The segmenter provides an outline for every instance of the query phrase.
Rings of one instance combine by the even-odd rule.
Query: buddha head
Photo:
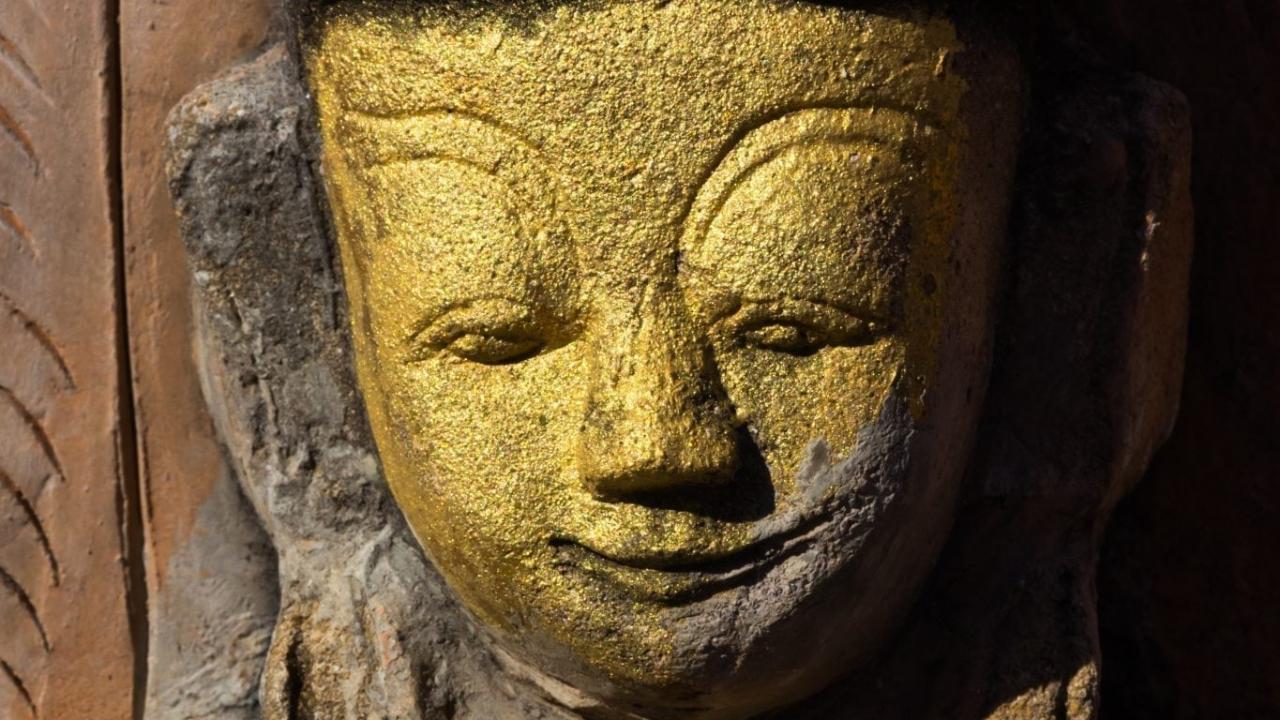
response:
[[[946,16],[908,4],[885,9],[787,0],[601,0],[589,2],[424,3],[352,0],[313,11],[302,49],[318,110],[322,163],[350,307],[357,375],[388,485],[426,554],[506,658],[577,689],[639,708],[716,708],[733,716],[802,698],[876,651],[910,606],[948,535],[988,373],[994,299],[1024,102],[1014,53],[1003,46],[968,58],[960,29]]]

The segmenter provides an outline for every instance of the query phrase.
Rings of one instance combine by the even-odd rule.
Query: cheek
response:
[[[408,472],[388,477],[397,494],[421,506],[413,509],[467,544],[501,553],[536,551],[550,528],[558,526],[556,516],[572,464],[571,450],[577,425],[579,362],[571,345],[515,365],[489,366],[459,361],[446,353],[421,363],[395,366],[387,385],[393,389],[388,408],[389,433]]]
[[[826,348],[809,357],[797,357],[771,351],[745,348],[725,352],[717,356],[725,388],[738,413],[747,423],[771,471],[775,487],[785,492],[794,488],[796,476],[812,443],[821,439],[829,445],[834,460],[848,458],[855,449],[858,432],[875,421],[904,364],[904,346],[894,338],[887,338],[869,346]]]

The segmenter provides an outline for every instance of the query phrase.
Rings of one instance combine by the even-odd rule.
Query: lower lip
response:
[[[748,584],[808,543],[799,543],[792,547],[777,537],[775,542],[760,542],[726,556],[675,563],[664,561],[662,565],[631,563],[611,558],[575,541],[563,540],[553,543],[558,561],[568,568],[607,582],[611,586],[637,598],[677,605],[699,601],[715,594]]]

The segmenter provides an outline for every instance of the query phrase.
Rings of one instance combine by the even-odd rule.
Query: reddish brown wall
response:
[[[0,718],[128,718],[136,703],[134,644],[143,626],[136,601],[128,592],[130,570],[137,567],[137,523],[130,524],[132,443],[123,378],[117,175],[118,154],[114,19],[102,2],[51,3],[38,0],[6,0],[0,4]]]
[[[164,118],[183,95],[262,44],[268,24],[267,0],[165,4],[144,0],[124,0],[121,9],[125,186],[124,211],[129,309],[136,417],[139,430],[141,469],[147,497],[148,578],[153,590],[164,590],[169,556],[195,524],[195,512],[219,478],[221,458],[203,405],[192,359],[189,275],[163,170]]]
[[[263,549],[246,548],[260,536],[227,468],[204,407],[192,354],[190,276],[164,174],[165,121],[170,110],[193,88],[261,47],[270,25],[269,0],[223,0],[219,2],[156,3],[151,0],[122,0],[120,10],[125,242],[133,399],[138,445],[138,480],[145,512],[147,612],[148,710],[155,718],[207,714],[221,718],[255,717],[256,677],[244,677],[253,657],[266,649],[261,617],[274,614],[275,578],[261,576],[264,563],[244,563],[243,556],[262,555]]]
[[[169,560],[175,548],[183,544],[196,524],[196,512],[222,477],[221,455],[201,396],[192,356],[189,272],[163,170],[166,117],[178,100],[192,89],[261,45],[268,27],[267,0],[165,4],[144,0],[124,0],[121,10],[125,187],[124,204],[129,322],[135,408],[139,436],[140,468],[146,502],[149,585],[154,593],[166,592]]]
[[[267,26],[266,0],[171,4],[137,0],[80,0],[58,4],[38,0],[0,2],[0,346],[0,586],[0,718],[129,718],[142,710],[148,618],[164,609],[171,593],[166,574],[171,554],[198,528],[197,511],[226,479],[201,403],[190,359],[187,271],[162,173],[163,119],[180,96],[260,43]]]

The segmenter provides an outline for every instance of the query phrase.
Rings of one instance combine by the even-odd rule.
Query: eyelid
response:
[[[492,297],[464,301],[444,308],[425,317],[405,340],[408,351],[417,359],[426,350],[442,350],[461,337],[472,334],[483,334],[501,338],[510,335],[510,339],[521,339],[520,334],[531,331],[534,326],[534,312],[526,304],[500,297]]]
[[[715,322],[733,335],[773,325],[786,324],[817,328],[829,334],[836,345],[855,342],[860,338],[874,337],[884,334],[889,328],[889,322],[882,314],[844,308],[832,303],[816,300],[788,298],[782,300],[768,301],[756,301],[746,300]]]

